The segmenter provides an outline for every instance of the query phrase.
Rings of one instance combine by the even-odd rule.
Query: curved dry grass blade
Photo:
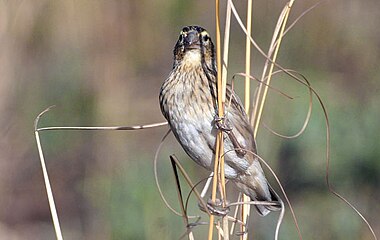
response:
[[[182,214],[181,214],[172,207],[171,206],[167,201],[161,189],[158,179],[157,164],[158,160],[158,156],[163,145],[164,141],[171,131],[170,128],[163,137],[158,147],[157,148],[154,159],[154,173],[156,185],[157,187],[161,198],[167,207],[175,214],[179,216],[182,216]]]
[[[330,153],[329,146],[329,127],[327,127],[328,134],[327,135],[327,146],[326,155],[327,155],[326,159],[327,163],[326,170],[326,181],[330,192],[340,199],[353,209],[358,215],[365,223],[369,229],[375,240],[376,239],[377,240],[377,237],[368,221],[366,219],[351,203],[333,189],[331,184],[329,181],[329,151]],[[287,71],[282,67],[269,58],[256,43],[251,37],[251,41],[258,51],[272,63],[272,67],[273,65],[283,70],[287,74],[295,79],[295,80],[300,82],[304,84],[301,79],[300,79],[293,74]],[[231,0],[228,1],[231,3],[231,8],[234,15],[243,31],[247,34],[247,31],[242,23],[240,18]],[[310,88],[317,97],[320,104],[323,110],[324,114],[326,118],[326,125],[329,125],[327,116],[327,112],[321,100],[321,99],[314,89],[313,90],[310,86],[306,86]],[[293,1],[289,2],[293,4]],[[268,75],[271,76],[271,74]]]
[[[228,207],[232,206],[249,205],[272,205],[274,206],[279,204],[275,202],[265,201],[244,201],[242,202],[235,202],[228,205]],[[281,211],[279,217],[277,221],[275,233],[275,240],[278,240],[280,227],[282,223],[284,217],[285,211],[285,206],[283,202],[282,201],[280,202],[281,206]],[[244,232],[241,234],[243,235],[246,233]],[[231,233],[232,235],[232,232]]]
[[[305,83],[297,77],[292,73],[287,71],[286,69],[281,69],[283,70],[296,81],[310,89],[316,97],[322,109],[325,118],[326,128],[326,183],[328,187],[329,191],[341,200],[346,203],[349,207],[353,209],[363,221],[369,229],[371,233],[375,240],[377,240],[378,239],[372,227],[364,216],[347,200],[337,192],[333,189],[331,182],[330,184],[329,176],[330,154],[330,127],[328,115],[327,110],[321,98],[315,89]]]
[[[296,25],[296,23],[308,13],[315,8],[320,4],[323,2],[327,1],[325,0],[321,0],[323,1],[320,1],[310,7],[300,14],[289,26],[284,32],[284,36],[285,35]],[[277,45],[277,40],[276,43]]]
[[[251,42],[259,53],[264,57],[271,63],[272,63],[277,67],[282,70],[288,75],[298,81],[302,82],[302,80],[297,77],[293,74],[286,71],[287,70],[277,63],[273,62],[269,56],[264,52],[252,37],[250,37],[250,40]],[[230,2],[231,6],[232,13],[233,13],[240,27],[243,31],[246,35],[247,33],[247,31],[243,23],[242,22],[240,17],[232,1],[233,0],[227,0]]]
[[[284,138],[289,139],[296,138],[302,134],[305,130],[309,122],[311,116],[313,103],[312,102],[312,96],[313,94],[310,88],[308,88],[309,92],[309,105],[307,114],[301,129],[295,134],[289,136],[281,134],[275,131],[269,127],[264,123],[264,127],[269,131],[275,135]],[[296,71],[289,69],[286,71],[293,72],[299,75],[303,78],[305,82],[309,87],[311,86],[310,83],[304,75]],[[273,75],[284,71],[281,70],[279,70],[275,72],[271,75]]]
[[[188,184],[191,186],[192,186],[189,193],[188,193],[185,204],[185,209],[188,209],[188,206],[190,198],[192,193],[195,193],[202,206],[202,208],[206,210],[207,209],[207,205],[206,204],[203,200],[203,199],[202,195],[199,195],[199,193],[197,193],[196,187],[200,184],[207,179],[207,181],[211,179],[212,181],[213,176],[210,175],[209,177],[202,179],[195,184],[193,185]]]
[[[34,123],[35,136],[39,154],[40,161],[42,169],[48,200],[51,214],[55,231],[56,236],[58,240],[62,240],[63,238],[61,230],[58,216],[55,204],[53,193],[50,182],[46,166],[42,148],[38,131],[37,132],[38,124],[39,120],[42,115],[47,112],[52,108],[55,106],[50,106],[50,107],[46,109],[37,116]]]
[[[273,39],[277,39],[278,43],[274,47],[271,43],[270,53],[267,55],[272,56],[272,48],[274,48],[272,62],[269,69],[268,78],[266,81],[267,85],[270,85],[271,78],[272,74],[275,64],[279,50],[279,49],[287,21],[292,4],[293,1],[290,1],[284,8],[282,12],[276,27],[276,30],[279,30],[279,33],[276,33]],[[263,110],[268,90],[268,87],[261,85],[259,86],[264,88],[263,93],[261,98],[259,102],[255,102],[260,104],[260,105],[257,111],[253,113],[256,118],[254,122],[254,136],[256,136],[257,135],[259,123],[260,123]],[[261,97],[260,92],[261,92],[259,87],[259,90],[258,97]],[[266,71],[263,71],[263,77],[266,73]],[[278,39],[277,37],[278,34]],[[268,59],[267,62],[268,64]]]
[[[328,115],[327,110],[321,98],[315,89],[301,80],[301,79],[296,76],[291,72],[286,69],[284,69],[280,66],[277,66],[282,70],[286,73],[286,74],[290,76],[296,81],[310,89],[316,97],[322,109],[323,113],[325,117],[326,129],[326,182],[329,191],[345,203],[352,209],[356,212],[356,213],[363,221],[366,225],[370,231],[375,240],[377,240],[378,239],[372,227],[369,223],[367,219],[346,199],[333,189],[333,187],[329,180],[329,176],[330,154],[330,127]]]
[[[209,224],[205,222],[200,222],[200,218],[201,220],[200,216],[194,223],[190,223],[188,224],[186,232],[178,239],[182,239],[187,235],[188,237],[189,232],[191,232],[194,227],[201,225],[205,225]],[[190,240],[195,238],[191,238],[188,240]]]
[[[276,63],[266,54],[264,52],[255,41],[251,36],[250,39],[251,43],[255,46],[256,50],[263,56],[271,63],[275,65],[277,67],[282,70],[288,75],[298,81],[302,82],[302,80],[296,77],[294,74],[290,73],[284,68],[280,65],[277,63]],[[247,36],[247,30],[242,22],[240,17],[232,1],[233,0],[227,0],[229,1],[231,5],[231,9],[240,27]],[[258,93],[257,95],[259,95]],[[252,119],[253,121],[253,118]]]
[[[295,99],[294,98],[280,90],[272,86],[268,85],[263,81],[262,81],[255,77],[251,75],[248,76],[244,73],[235,73],[232,78],[232,81],[234,81],[236,76],[240,76],[247,77],[260,83],[267,86],[267,87],[275,92],[280,94],[287,98],[293,100],[291,99]],[[273,75],[276,73],[271,74]]]
[[[289,139],[298,137],[299,136],[304,132],[309,122],[311,116],[312,110],[312,92],[309,88],[309,105],[308,112],[305,119],[302,127],[296,134],[289,136],[281,134],[268,127],[268,126],[264,124],[264,127],[269,131],[275,135],[285,138]],[[268,85],[267,85],[269,89],[274,91],[278,93],[291,100],[295,99],[294,98],[278,89],[272,86]],[[289,72],[293,72],[301,76],[305,82],[308,86],[311,86],[309,82],[306,77],[302,74],[294,70],[288,69],[284,69]],[[266,80],[262,81],[253,76],[249,76],[249,79],[250,78],[265,85],[266,85],[265,81]],[[232,82],[236,81],[235,80],[235,76],[247,76],[243,73],[235,73],[233,77],[232,78]],[[273,71],[272,76],[281,73],[285,71],[283,70],[278,70],[274,72]]]
[[[297,230],[298,235],[300,240],[302,240],[302,236],[296,216],[291,203],[287,196],[287,195],[281,183],[281,182],[274,171],[269,165],[266,161],[257,154],[249,150],[245,149],[244,149],[246,152],[251,154],[259,159],[261,163],[263,163],[267,168],[270,172],[276,181],[280,189],[284,196],[286,201],[289,206],[290,211]],[[276,231],[276,239],[278,239],[279,228],[280,228],[284,215],[283,211],[282,210],[277,224]],[[231,151],[235,151],[235,148],[224,153],[225,154],[226,154]],[[285,207],[282,202],[281,204],[280,202],[281,206]],[[257,201],[252,201],[255,202]]]
[[[286,68],[281,70],[285,70],[285,73],[293,77],[293,79],[297,81],[303,85],[309,88],[317,98],[318,102],[322,109],[326,124],[326,183],[328,187],[329,191],[345,203],[352,209],[354,210],[367,226],[370,231],[372,235],[376,240],[378,239],[372,227],[364,216],[346,199],[333,189],[332,185],[330,182],[329,176],[330,156],[330,123],[328,117],[327,110],[321,98],[315,89],[310,86],[309,86],[297,77],[292,73],[287,71],[286,72]]]
[[[254,100],[254,107],[252,113],[253,118],[251,119],[251,123],[254,127],[254,135],[256,136],[258,129],[258,124],[256,124],[260,121],[262,110],[262,108],[266,98],[266,93],[268,89],[267,86],[269,86],[270,80],[270,74],[268,74],[268,78],[266,80],[267,84],[264,86],[263,84],[259,84],[259,85],[256,97]],[[282,11],[277,22],[272,38],[270,46],[267,55],[269,57],[271,57],[276,48],[274,44],[276,40],[278,37],[280,30],[282,29],[281,26],[283,22],[286,15],[286,8],[287,10],[286,6]],[[266,75],[269,64],[269,59],[267,58],[265,62],[262,74],[261,80],[264,82],[265,76]],[[275,58],[274,57],[273,62],[275,62]],[[262,91],[264,91],[263,95]]]
[[[280,67],[287,75],[292,76],[293,79],[303,85],[309,88],[313,93],[316,97],[322,109],[325,118],[326,128],[326,183],[330,192],[333,194],[348,205],[348,206],[354,210],[363,221],[369,229],[371,233],[375,240],[377,240],[378,239],[372,227],[364,216],[347,200],[337,192],[333,189],[332,185],[329,180],[329,176],[330,154],[330,127],[329,120],[326,107],[325,106],[321,98],[315,89],[305,83],[291,72],[287,71],[287,70]]]
[[[369,229],[371,233],[375,240],[377,240],[378,239],[371,225],[368,221],[360,212],[357,208],[352,205],[349,201],[336,191],[334,190],[333,186],[330,181],[329,177],[330,155],[330,127],[329,120],[326,108],[323,103],[322,99],[316,91],[310,87],[317,98],[323,111],[325,117],[326,129],[326,183],[330,192],[341,200],[345,203],[352,209],[356,212],[356,213],[363,221]]]

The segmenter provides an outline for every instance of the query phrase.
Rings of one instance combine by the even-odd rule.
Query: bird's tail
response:
[[[251,194],[249,195],[252,200],[263,201],[268,201],[273,202],[278,204],[275,205],[255,205],[255,206],[257,210],[260,215],[265,216],[271,212],[272,211],[277,211],[281,210],[282,202],[281,198],[278,195],[268,183],[269,193],[270,193],[269,197],[267,196],[262,196],[254,194]]]
[[[248,183],[248,185],[241,182],[239,182],[235,181],[236,186],[244,193],[250,197],[252,201],[265,201],[269,202],[278,203],[275,205],[265,205],[255,204],[255,206],[257,210],[260,215],[265,216],[270,212],[273,211],[277,211],[281,210],[282,202],[281,198],[278,195],[273,189],[266,181],[266,178],[265,181],[261,182],[261,184],[257,184],[259,182],[255,181],[243,181],[244,183]],[[246,177],[250,178],[253,176],[247,176]],[[256,184],[252,184],[252,183],[256,183]],[[247,180],[249,179],[244,179]]]

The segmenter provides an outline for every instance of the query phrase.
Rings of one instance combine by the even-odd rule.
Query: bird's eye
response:
[[[207,42],[209,40],[209,36],[206,34],[202,36],[202,38],[203,42]]]

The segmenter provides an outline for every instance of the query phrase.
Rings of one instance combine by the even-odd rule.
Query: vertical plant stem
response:
[[[175,156],[171,155],[170,158],[174,175],[176,184],[177,185],[176,189],[177,191],[178,199],[180,203],[181,210],[182,216],[185,226],[188,226],[188,218],[186,209],[184,205],[181,187],[178,173],[177,168]],[[194,239],[193,234],[191,230],[189,230],[188,235],[189,240],[193,240]]]
[[[230,33],[231,13],[231,5],[229,1],[227,3],[226,15],[225,26],[224,39],[223,44],[224,42],[223,51],[223,55],[222,74],[222,80],[223,86],[222,91],[223,89],[222,96],[226,96],[226,94],[225,89],[226,91],[227,75],[228,71],[227,70],[228,64],[229,44]]]
[[[250,104],[250,81],[251,81],[249,77],[250,76],[251,56],[251,44],[250,40],[252,24],[252,0],[248,0],[247,13],[247,19],[246,26],[247,30],[246,41],[246,46],[245,67],[245,75],[246,73],[245,82],[245,99],[244,103],[245,109],[247,113],[249,112]]]
[[[267,82],[266,80],[266,85],[264,86],[264,90],[263,95],[260,101],[260,106],[257,113],[258,114],[255,122],[254,131],[254,136],[256,137],[258,131],[258,127],[260,122],[263,109],[267,94],[269,84],[270,84],[272,74],[277,57],[279,49],[280,46],[287,21],[291,8],[295,0],[291,0],[286,6],[285,14],[284,18],[282,22],[280,33],[279,35],[277,44],[273,55],[272,61],[268,75]]]
[[[224,98],[223,102],[225,102],[226,91],[227,77],[227,72],[228,74],[227,68],[228,64],[229,44],[230,33],[231,13],[231,7],[230,2],[227,2],[226,15],[225,25],[224,38],[223,44],[224,44],[223,48],[223,52],[222,73],[222,97]],[[229,234],[228,219],[227,217],[223,217],[223,221],[224,239],[228,240],[229,238]],[[225,187],[225,183],[222,183],[222,187],[224,185]],[[226,191],[224,188],[223,192],[225,193]],[[226,198],[225,194],[224,193],[224,198]]]
[[[219,159],[218,155],[220,144],[219,145],[220,139],[219,134],[218,132],[216,140],[216,144],[214,166],[213,184],[212,187],[212,200],[214,203],[216,199],[217,183],[218,176],[217,172],[218,172]],[[215,215],[210,215],[210,220],[209,229],[208,240],[212,240],[213,234],[214,216]]]
[[[44,180],[47,194],[50,210],[52,217],[53,223],[55,230],[57,240],[63,240],[63,238],[61,230],[57,212],[54,199],[52,190],[46,166],[42,149],[40,141],[39,133],[36,129],[35,134],[36,140],[40,159],[43,175]],[[36,121],[35,128],[37,128],[37,123],[39,118],[41,114],[37,117]]]
[[[251,55],[251,43],[250,41],[252,25],[252,0],[248,0],[247,7],[247,19],[246,26],[247,30],[246,41],[246,47],[245,70],[245,75],[246,73],[245,82],[245,100],[244,102],[245,110],[247,114],[249,113],[250,105],[250,80],[249,75],[250,77]],[[250,214],[250,205],[246,204],[244,204],[241,209],[242,209],[242,220],[244,224],[241,225],[241,230],[243,233],[246,232],[246,224]],[[247,195],[243,194],[243,202],[247,202],[251,200],[250,199]],[[244,240],[248,239],[248,233],[246,234],[241,235],[240,239]]]
[[[224,113],[224,106],[225,96],[223,96],[223,86],[221,74],[222,74],[221,57],[221,53],[220,25],[219,4],[219,0],[215,0],[215,4],[216,28],[216,49],[217,71],[217,89],[218,117],[223,119]],[[216,198],[217,189],[218,183],[218,177],[221,181],[222,187],[221,191],[221,195],[224,200],[225,198],[225,188],[224,165],[224,159],[223,154],[224,150],[223,137],[223,133],[219,130],[217,135],[216,142],[215,156],[214,165],[214,174],[212,192],[212,201],[215,202]],[[211,214],[210,219],[208,239],[212,240],[213,234],[213,230],[214,216]]]

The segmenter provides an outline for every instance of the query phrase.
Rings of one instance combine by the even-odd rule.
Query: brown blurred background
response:
[[[159,0],[99,1],[20,1],[0,0],[0,134],[0,239],[55,239],[33,132],[33,122],[38,113],[50,105],[58,106],[43,117],[39,126],[100,126],[144,124],[163,121],[158,104],[158,92],[172,65],[172,49],[182,26],[196,24],[205,27],[214,36],[214,1]],[[329,112],[332,141],[331,179],[337,190],[349,199],[369,220],[376,232],[380,236],[380,187],[380,137],[379,122],[380,116],[379,73],[378,69],[380,49],[380,2],[376,0],[338,0],[326,1],[304,17],[285,38],[279,56],[281,66],[301,71],[320,94]],[[65,239],[178,239],[184,232],[182,219],[174,215],[164,206],[155,187],[152,164],[155,151],[167,127],[131,132],[102,132],[68,131],[42,132],[41,136],[62,229]],[[278,174],[293,204],[305,239],[370,239],[369,232],[358,216],[338,199],[329,194],[325,182],[325,121],[319,103],[315,100],[314,109],[309,127],[299,139],[287,140],[277,137],[261,126],[257,140],[260,154],[270,163]],[[307,111],[307,90],[285,76],[277,75],[273,85],[293,96],[295,100],[288,100],[271,91],[263,117],[263,123],[284,134],[294,134],[301,126]],[[191,162],[171,136],[160,155],[159,174],[164,191],[171,203],[177,207],[176,192],[168,156],[173,153],[179,157],[195,181],[208,174]],[[253,35],[262,48],[267,49],[279,14],[286,1],[254,1]],[[230,64],[230,73],[244,71],[244,35],[233,19]],[[253,234],[256,239],[272,239],[277,215],[272,214],[264,219],[253,214]],[[288,212],[280,233],[282,239],[296,239],[296,230]],[[290,23],[316,1],[297,1],[291,14]],[[253,75],[260,76],[264,60],[256,50],[253,54]],[[244,1],[234,1],[244,20],[246,7]],[[203,239],[207,229],[204,225],[195,229],[197,239]],[[195,200],[190,203],[191,214],[199,214]],[[237,91],[241,93],[241,81],[236,83]]]

